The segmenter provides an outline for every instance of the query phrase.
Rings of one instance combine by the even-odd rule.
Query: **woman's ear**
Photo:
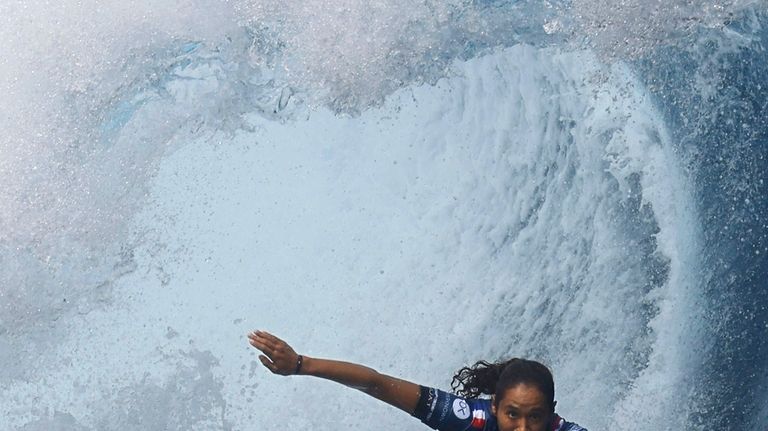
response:
[[[493,416],[496,416],[497,414],[497,409],[495,399],[495,395],[492,395],[491,400],[491,412]]]
[[[557,403],[557,401],[553,401],[553,412],[555,411]]]

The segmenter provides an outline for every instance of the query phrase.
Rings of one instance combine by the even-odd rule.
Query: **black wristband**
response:
[[[299,374],[301,370],[303,360],[303,356],[298,354],[296,368],[294,374]]]

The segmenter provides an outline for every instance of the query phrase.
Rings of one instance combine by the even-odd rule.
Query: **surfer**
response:
[[[265,331],[255,331],[248,335],[250,344],[264,354],[258,355],[261,363],[275,375],[307,375],[331,380],[362,391],[371,396],[398,408],[419,419],[431,428],[444,431],[587,431],[580,426],[562,419],[555,413],[554,384],[551,372],[543,364],[529,360],[516,358],[498,363],[478,362],[472,366],[463,368],[454,375],[452,386],[456,394],[418,385],[408,381],[382,374],[363,365],[333,360],[314,358],[297,354],[286,342]],[[490,394],[490,399],[479,397]]]

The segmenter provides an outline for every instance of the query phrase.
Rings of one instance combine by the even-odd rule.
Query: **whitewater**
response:
[[[0,287],[0,430],[127,430],[426,429],[418,421],[355,390],[317,379],[272,376],[244,338],[251,329],[269,329],[306,355],[354,361],[418,383],[448,389],[454,371],[475,361],[527,356],[547,363],[554,372],[559,414],[591,430],[768,429],[768,124],[768,5],[763,1],[486,1],[322,0],[279,2],[268,0],[77,1],[9,0],[0,5]]]

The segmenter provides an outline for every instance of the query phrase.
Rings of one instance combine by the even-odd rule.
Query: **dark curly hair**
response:
[[[454,376],[451,386],[453,391],[458,395],[467,398],[476,398],[482,395],[494,395],[494,403],[498,406],[499,401],[507,390],[519,384],[523,383],[535,386],[541,391],[553,412],[555,407],[554,394],[554,381],[550,370],[544,365],[535,361],[517,358],[513,358],[507,361],[492,363],[480,361],[469,367],[462,367]]]

